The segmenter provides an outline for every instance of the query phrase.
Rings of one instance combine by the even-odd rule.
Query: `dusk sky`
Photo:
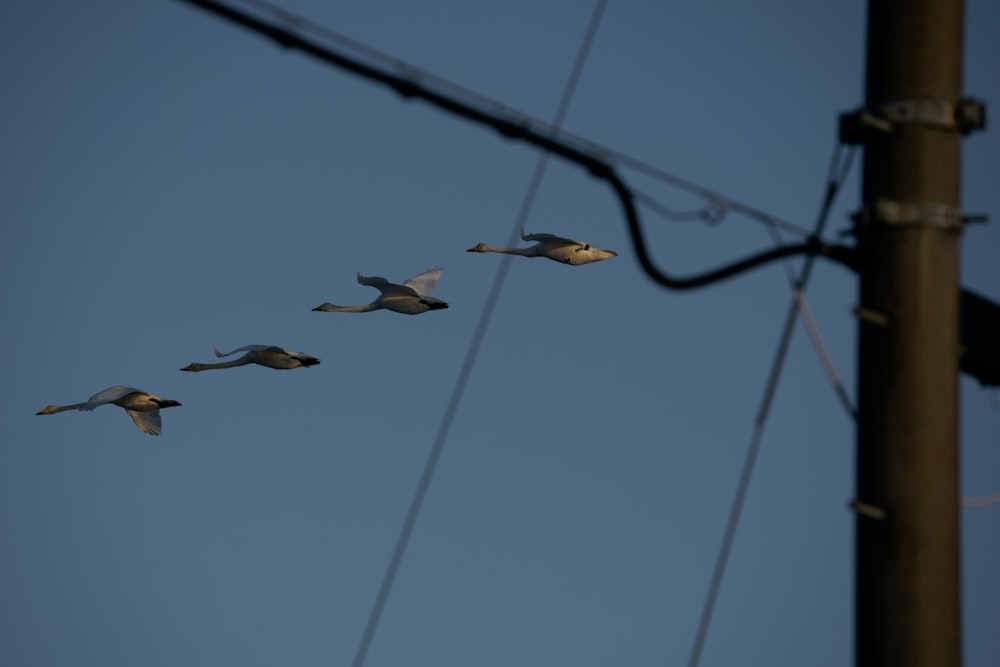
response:
[[[0,304],[4,317],[0,393],[0,664],[11,667],[327,666],[351,664],[427,457],[444,421],[503,255],[466,253],[476,243],[508,245],[541,153],[536,149],[278,45],[178,0],[97,0],[11,4],[0,25],[2,67]],[[369,666],[686,665],[791,293],[788,276],[801,257],[689,292],[665,291],[642,273],[613,190],[577,165],[552,158],[525,222],[526,232],[561,234],[619,254],[584,267],[513,256],[365,664]],[[639,209],[656,264],[675,275],[690,275],[774,246],[770,230],[733,210],[715,224],[666,219],[648,201],[679,211],[699,211],[707,201],[620,161],[625,155],[805,229],[813,226],[837,140],[837,116],[863,102],[866,2],[610,1],[601,17],[563,126],[610,160],[643,198]],[[854,427],[800,323],[789,350],[700,664],[844,667],[854,660]],[[553,120],[596,3],[552,0],[498,2],[275,0],[275,5],[395,59],[369,62],[432,84],[438,77],[533,118]],[[961,510],[964,656],[967,667],[1000,665],[1000,503]],[[1000,135],[989,127],[963,139],[962,208],[993,219],[964,231],[962,284],[1000,302]],[[1000,393],[961,377],[961,487],[968,499],[1000,493]],[[857,276],[820,259],[806,296],[831,359],[852,400],[855,394]],[[967,1],[964,94],[985,100],[991,114],[1000,100],[1000,6],[988,0]],[[364,305],[379,293],[356,282],[356,273],[402,282],[433,264],[445,269],[433,294],[450,307],[420,314],[312,312],[320,304]],[[114,384],[136,387],[183,404],[162,410],[163,435],[142,434],[119,406],[36,417],[45,405],[77,403]],[[281,371],[253,366],[184,374],[181,367],[250,344],[276,345],[318,357],[320,365]],[[857,158],[829,218],[826,239],[844,243],[860,200]],[[301,23],[302,35],[344,49]],[[276,21],[245,1],[230,4]]]

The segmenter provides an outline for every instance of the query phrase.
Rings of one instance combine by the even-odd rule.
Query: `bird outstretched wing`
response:
[[[221,358],[240,352],[247,351],[261,351],[269,349],[274,346],[262,345],[249,345],[237,348],[232,351],[224,353],[220,352],[217,348],[212,347],[216,357]]]
[[[159,411],[160,410],[141,411],[126,409],[126,411],[140,430],[148,434],[155,435],[162,435],[161,417]]]
[[[93,410],[97,407],[110,403],[134,392],[145,393],[141,390],[130,387],[118,385],[106,389],[91,396],[85,404],[80,409],[89,411]]]
[[[533,241],[542,242],[549,246],[565,245],[584,246],[586,244],[570,239],[546,233],[541,233],[525,234],[523,228],[521,230],[521,238],[525,241]]]
[[[435,288],[440,278],[443,269],[439,267],[434,267],[432,263],[428,270],[403,282],[403,285],[411,288],[418,294],[422,296],[429,296]]]

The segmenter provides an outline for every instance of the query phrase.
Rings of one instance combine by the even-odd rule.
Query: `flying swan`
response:
[[[429,311],[448,308],[448,302],[429,296],[436,286],[443,269],[432,266],[428,270],[405,281],[401,284],[392,283],[381,277],[357,275],[357,283],[377,288],[381,293],[376,300],[368,304],[357,306],[339,306],[329,303],[325,303],[312,309],[313,311],[332,312],[366,312],[384,309],[404,314],[415,315]]]
[[[546,233],[530,234],[525,234],[522,227],[520,234],[523,241],[536,241],[535,245],[524,248],[513,248],[497,247],[482,243],[468,249],[467,252],[495,252],[528,257],[545,257],[557,262],[573,265],[580,265],[600,261],[618,255],[613,251],[605,250],[580,242]]]
[[[82,410],[91,411],[98,407],[110,403],[124,408],[140,430],[150,435],[158,435],[162,433],[160,409],[181,405],[179,402],[157,396],[135,388],[123,386],[113,386],[90,397],[86,402],[63,406],[51,405],[39,411],[36,415],[46,415],[71,410]]]
[[[223,358],[244,350],[248,353],[237,359],[225,362],[205,364],[193,363],[179,370],[197,372],[206,370],[228,368],[250,364],[256,364],[276,369],[291,369],[301,367],[307,367],[319,364],[320,360],[309,355],[275,346],[261,345],[247,345],[226,353],[221,353],[217,348],[213,348],[216,358]]]

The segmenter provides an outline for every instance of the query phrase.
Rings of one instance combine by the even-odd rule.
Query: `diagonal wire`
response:
[[[741,471],[735,495],[733,500],[700,618],[688,663],[689,667],[698,667],[709,627],[744,504],[769,413],[788,351],[798,311],[797,301],[793,299],[787,313],[777,349],[754,423],[753,432]],[[835,198],[849,169],[854,153],[852,148],[845,160],[841,161],[842,145],[838,144],[833,154],[826,191],[818,214],[813,236],[818,237],[822,234]],[[804,290],[811,273],[814,256],[807,256],[795,282],[796,289]]]
[[[508,107],[504,104],[443,77],[434,74],[309,19],[286,10],[266,0],[233,0],[262,14],[267,14],[294,31],[312,33],[331,43],[338,44],[373,62],[380,63],[407,79],[430,84],[438,91],[444,91],[502,115],[516,124],[534,128],[575,144],[578,149],[602,156],[679,189],[694,194],[707,202],[706,208],[713,213],[722,210],[733,212],[766,225],[777,226],[800,236],[807,236],[809,231],[800,226],[728,197],[637,158],[625,154],[564,130],[559,122],[548,123],[526,113]],[[707,222],[718,222],[722,217],[714,216],[706,219]]]
[[[841,404],[852,420],[857,420],[857,410],[841,380],[811,312],[804,290],[800,287],[796,286],[793,291],[793,296],[798,311],[802,319],[823,368]]]
[[[823,368],[841,404],[852,419],[857,420],[857,410],[841,380],[808,305],[805,293],[805,284],[808,280],[808,273],[804,273],[803,279],[796,276],[790,262],[784,262],[796,309],[801,318]],[[842,145],[838,145],[830,164],[828,175],[828,197],[833,197],[843,184],[852,165],[856,150],[853,146],[842,160]],[[781,245],[782,240],[776,226],[770,226],[768,229],[776,246]]]
[[[504,255],[505,262],[501,262],[462,365],[452,393],[396,543],[352,663],[353,667],[362,667],[365,660],[427,492],[451,426],[459,406],[506,277],[511,257]],[[606,6],[606,0],[598,0],[558,108],[554,123],[557,127],[562,124],[574,93]],[[523,225],[539,187],[546,167],[548,154],[542,153],[520,210],[513,233]]]

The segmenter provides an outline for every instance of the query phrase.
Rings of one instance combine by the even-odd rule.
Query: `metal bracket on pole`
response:
[[[895,127],[908,124],[920,124],[958,132],[963,135],[986,126],[986,105],[975,98],[963,98],[958,100],[932,99],[899,100],[887,102],[874,108],[862,108],[840,116],[840,140],[847,144],[863,144],[875,133],[891,133]]]
[[[865,204],[862,210],[852,216],[856,226],[862,226],[878,224],[897,226],[912,226],[935,227],[948,231],[961,232],[967,218],[959,208],[943,204],[931,203],[902,202],[886,198],[878,198],[874,202]]]

